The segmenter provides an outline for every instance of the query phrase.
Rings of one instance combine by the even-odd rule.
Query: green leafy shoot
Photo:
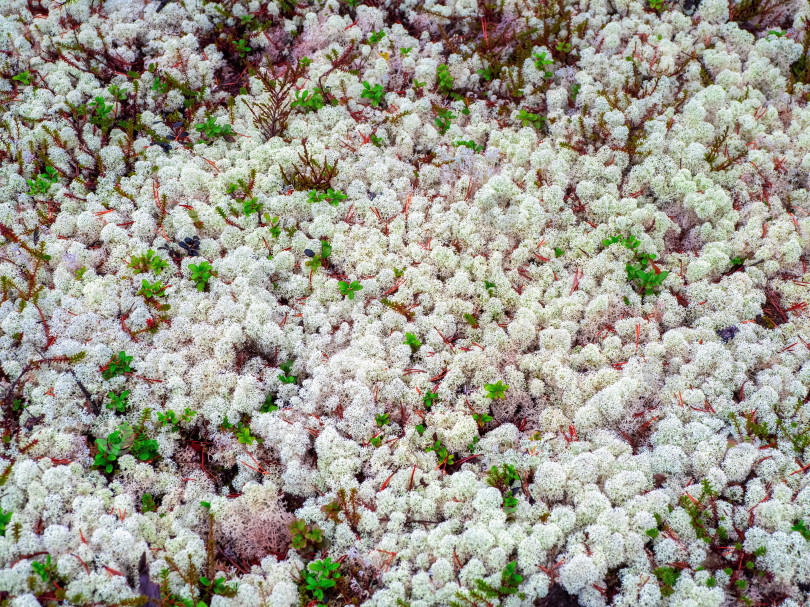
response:
[[[326,192],[320,192],[316,190],[311,190],[309,193],[308,203],[316,203],[326,201],[333,206],[337,207],[340,201],[347,199],[348,197],[339,190],[335,190],[329,187]]]
[[[202,292],[205,288],[210,280],[211,276],[217,276],[217,273],[213,271],[210,265],[207,261],[203,261],[199,264],[189,264],[189,268],[191,271],[191,281],[195,283],[198,291]]]
[[[195,125],[195,129],[203,134],[207,139],[211,139],[218,137],[230,136],[234,134],[230,124],[218,125],[217,126],[215,117],[209,117],[206,122]]]
[[[325,103],[322,95],[319,91],[315,91],[311,94],[306,90],[301,91],[297,91],[295,95],[295,100],[290,105],[291,108],[300,107],[305,112],[316,111],[324,107]]]
[[[375,44],[381,41],[385,37],[385,33],[382,31],[377,32],[371,32],[368,39],[368,44]]]
[[[242,201],[243,207],[243,212],[245,216],[248,216],[255,213],[260,215],[261,211],[262,205],[258,203],[258,197],[254,197],[250,199],[245,199]]]
[[[348,297],[352,301],[354,298],[355,292],[362,290],[362,286],[356,279],[350,283],[343,281],[339,281],[338,285],[340,292],[344,297]]]
[[[162,285],[162,281],[159,280],[152,284],[151,284],[145,279],[143,279],[141,289],[135,294],[144,296],[147,299],[166,296],[165,290],[169,285]]]
[[[30,71],[25,71],[12,77],[12,81],[18,81],[27,86],[30,85]]]
[[[464,320],[474,329],[478,329],[479,325],[478,321],[474,315],[468,313],[464,313],[463,316]]]
[[[386,412],[382,414],[377,414],[375,417],[375,421],[378,426],[381,427],[390,423],[389,420],[389,416]]]
[[[142,495],[141,504],[142,504],[141,509],[142,513],[153,512],[157,511],[157,505],[152,494],[150,493],[145,493]]]
[[[671,596],[674,592],[674,586],[680,576],[680,569],[669,567],[658,567],[653,572],[656,577],[659,581],[661,588],[661,594],[664,596]]]
[[[426,449],[426,452],[433,451],[436,453],[440,466],[445,464],[451,466],[455,463],[454,461],[455,455],[448,453],[447,448],[443,446],[440,440],[436,440],[434,444]]]
[[[449,67],[445,64],[437,66],[437,83],[439,92],[443,94],[449,94],[452,89],[454,83],[454,79],[450,74]]]
[[[42,581],[47,583],[51,576],[56,574],[56,565],[51,560],[51,556],[49,553],[44,564],[34,560],[31,564],[32,571],[40,577]]]
[[[518,120],[521,121],[523,126],[532,126],[536,128],[540,128],[544,124],[546,119],[544,116],[528,112],[521,108],[517,117]]]
[[[241,58],[243,58],[253,49],[247,45],[247,41],[240,39],[236,41],[235,40],[234,45]]]
[[[5,536],[6,529],[12,517],[13,512],[4,512],[0,506],[0,536]]]
[[[322,604],[326,603],[325,598],[324,591],[335,586],[337,581],[341,576],[338,570],[341,563],[333,563],[328,556],[325,560],[318,560],[310,563],[308,567],[309,571],[306,575],[304,579],[306,590]]]
[[[106,405],[107,409],[111,409],[120,413],[124,413],[128,404],[127,400],[131,390],[125,390],[119,395],[117,395],[111,391],[107,394],[111,401]]]
[[[485,149],[483,145],[476,145],[474,141],[466,141],[460,140],[453,143],[455,147],[462,146],[466,147],[476,152],[481,152]]]
[[[58,172],[53,167],[47,166],[45,169],[45,174],[41,174],[37,176],[36,180],[26,180],[30,188],[29,195],[34,196],[38,194],[44,195],[49,191],[50,187],[58,181]]]
[[[281,234],[280,220],[278,216],[276,216],[269,220],[269,214],[265,214],[265,219],[267,220],[270,233],[273,238],[278,238]]]
[[[434,403],[435,400],[438,400],[438,393],[432,392],[428,389],[422,399],[426,409],[430,409]]]
[[[155,254],[155,252],[150,248],[145,255],[137,256],[133,256],[127,266],[128,267],[133,269],[135,274],[144,273],[152,270],[156,275],[160,274],[161,270],[168,266],[167,262]]]
[[[408,57],[410,52],[411,52],[413,47],[409,47],[407,48],[400,48],[400,52],[401,56],[406,57]]]
[[[383,85],[375,84],[373,88],[367,81],[363,81],[364,90],[361,95],[361,98],[369,99],[374,107],[378,106],[384,93]]]
[[[102,376],[106,381],[118,376],[133,372],[129,364],[134,357],[126,355],[125,351],[122,351],[118,354],[113,356],[113,357],[102,369]]]
[[[487,392],[486,397],[494,400],[497,399],[505,399],[505,392],[509,387],[508,385],[504,385],[499,379],[495,384],[485,384],[484,387]]]
[[[260,413],[268,413],[273,412],[279,410],[279,407],[275,403],[274,398],[272,394],[268,394],[266,397],[264,402],[260,408]]]
[[[572,45],[560,39],[555,47],[557,51],[565,54],[569,53],[572,49]]]
[[[290,375],[292,368],[293,362],[288,360],[280,364],[279,367],[283,373],[278,375],[278,379],[285,384],[293,384],[297,382],[297,377]]]
[[[449,109],[439,109],[437,112],[437,116],[434,121],[435,125],[442,135],[446,133],[449,129],[451,125],[450,121],[456,118]]]
[[[553,60],[551,58],[547,58],[545,52],[541,52],[540,54],[536,53],[533,53],[533,57],[535,58],[535,66],[538,70],[543,72],[543,77],[546,79],[551,79],[553,76],[552,72],[545,69],[546,66],[553,64]]]
[[[238,429],[235,434],[240,444],[252,445],[255,439],[251,434],[250,427],[245,426]]]
[[[472,417],[476,422],[479,428],[483,428],[486,423],[493,421],[493,416],[486,414],[473,414]]]
[[[799,532],[805,540],[810,541],[810,529],[807,528],[802,520],[799,520],[797,524],[793,525],[791,529],[794,531]]]
[[[416,353],[421,347],[422,343],[414,334],[410,333],[405,333],[405,339],[404,344],[410,346],[412,353]]]
[[[215,595],[230,596],[235,596],[236,588],[228,586],[226,583],[226,578],[224,577],[217,578],[212,581],[203,575],[200,579],[201,586],[210,587]]]

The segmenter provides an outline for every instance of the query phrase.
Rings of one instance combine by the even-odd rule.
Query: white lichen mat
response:
[[[655,606],[810,605],[810,328],[807,321],[810,236],[810,5],[796,0],[540,0],[251,0],[0,0],[0,605],[130,605],[204,607]]]

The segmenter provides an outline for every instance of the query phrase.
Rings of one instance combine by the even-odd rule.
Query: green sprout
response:
[[[13,513],[11,512],[4,512],[0,506],[0,536],[5,536],[6,528],[10,521]]]
[[[437,75],[438,91],[446,95],[451,91],[455,79],[450,74],[449,67],[445,64],[437,66]]]
[[[135,295],[143,295],[145,298],[150,299],[156,297],[163,297],[166,295],[165,290],[169,285],[164,286],[160,280],[156,281],[154,284],[150,284],[146,279],[142,279],[142,288]]]
[[[206,122],[195,125],[195,130],[199,131],[208,139],[212,139],[221,136],[229,136],[234,134],[230,124],[218,125],[216,123],[216,118],[210,116]]]
[[[438,400],[438,393],[431,392],[429,389],[426,393],[422,399],[426,409],[430,409],[434,403],[435,400]]]
[[[315,91],[310,95],[309,91],[305,90],[301,91],[297,91],[295,95],[295,100],[290,105],[291,108],[300,107],[305,111],[316,111],[322,108],[325,104],[323,97],[319,91]]]
[[[316,203],[326,201],[333,206],[337,207],[340,201],[347,199],[348,197],[339,190],[335,190],[329,187],[326,192],[320,192],[316,190],[311,190],[309,193],[308,203]]]
[[[405,341],[402,343],[411,347],[412,353],[416,353],[421,347],[422,343],[414,334],[410,333],[405,333]]]
[[[102,369],[102,376],[106,381],[118,376],[133,372],[129,364],[134,357],[126,355],[125,351],[122,351],[118,354],[113,356],[111,360]]]
[[[440,440],[436,440],[434,444],[426,449],[426,452],[433,451],[435,452],[439,461],[441,465],[445,464],[451,466],[455,464],[454,460],[455,456],[447,451],[447,447],[443,446]]]
[[[25,71],[12,77],[12,81],[18,81],[27,86],[30,85],[30,71]]]
[[[124,101],[127,97],[127,91],[122,89],[116,85],[112,84],[108,89],[108,90],[113,97],[114,98],[119,101]]]
[[[268,413],[279,410],[279,407],[275,403],[274,398],[272,394],[268,394],[266,397],[264,402],[260,408],[260,413]]]
[[[415,78],[413,84],[415,89],[420,89],[426,85],[426,82],[422,82],[417,80]]]
[[[535,58],[535,68],[543,72],[543,77],[546,79],[551,79],[553,76],[552,72],[546,70],[545,66],[553,64],[553,59],[546,59],[546,52],[539,53],[533,53],[533,57]]]
[[[264,216],[268,223],[271,236],[274,238],[280,237],[281,232],[281,228],[279,224],[280,218],[276,216],[269,220],[269,214],[265,214]]]
[[[766,36],[769,35],[773,35],[777,37],[782,37],[786,35],[786,31],[776,30],[771,30],[767,32]]]
[[[464,313],[463,316],[464,320],[472,327],[470,328],[476,329],[480,327],[478,321],[474,315],[468,313]]]
[[[337,570],[340,568],[340,563],[333,563],[328,556],[325,560],[318,560],[309,564],[308,568],[310,573],[307,573],[304,579],[306,586],[306,590],[310,592],[319,602],[319,607],[326,602],[324,598],[324,591],[335,586],[336,582],[335,580],[340,578],[340,574]]]
[[[496,384],[485,384],[484,387],[487,392],[486,397],[494,400],[497,399],[505,399],[505,392],[510,386],[502,384],[499,379]]]
[[[674,586],[680,576],[680,569],[668,567],[658,567],[653,572],[656,577],[659,581],[661,586],[661,594],[664,596],[671,596],[674,592]]]
[[[205,289],[211,276],[217,276],[217,273],[213,271],[211,266],[207,261],[203,261],[199,264],[189,264],[189,268],[191,271],[191,280],[196,283],[197,290],[201,292]]]
[[[557,258],[558,258],[565,254],[564,253],[563,249],[556,247],[554,249],[556,259]]]
[[[439,109],[437,112],[437,116],[434,122],[441,134],[445,134],[450,127],[451,123],[450,121],[456,118],[449,109]]]
[[[380,447],[384,438],[385,438],[383,434],[381,434],[371,438],[370,443],[376,448]]]
[[[124,413],[128,404],[127,400],[131,390],[125,390],[119,395],[117,395],[111,391],[107,394],[110,399],[112,401],[106,405],[107,409],[111,409],[120,413]]]
[[[661,12],[663,9],[663,0],[648,0],[649,5],[650,9],[651,9],[657,12]]]
[[[476,145],[474,141],[466,141],[460,140],[453,143],[455,147],[462,146],[466,147],[476,152],[481,152],[485,149],[483,145]]]
[[[290,375],[292,368],[293,362],[288,360],[278,366],[284,372],[278,375],[278,379],[285,384],[295,384],[298,377]]]
[[[536,128],[539,128],[545,123],[546,119],[544,116],[528,112],[521,108],[517,117],[518,120],[521,121],[523,126],[532,126]]]
[[[237,429],[236,436],[240,444],[252,445],[255,439],[251,434],[250,428],[246,426]]]
[[[254,197],[250,199],[245,199],[242,201],[243,205],[243,212],[246,217],[254,213],[260,214],[261,212],[262,205],[257,202],[259,198]]]
[[[128,267],[133,269],[135,274],[144,273],[150,270],[154,272],[156,275],[160,274],[161,270],[169,266],[167,262],[155,254],[155,252],[150,248],[145,255],[139,256],[133,256],[127,266]]]
[[[377,135],[373,133],[370,135],[370,139],[372,143],[372,144],[379,148],[382,147],[383,141],[384,141],[382,137],[377,136]]]
[[[361,98],[369,99],[375,108],[380,102],[384,93],[383,87],[379,84],[375,84],[373,88],[371,86],[367,81],[363,81],[364,90],[361,95]]]
[[[791,529],[794,531],[799,532],[805,540],[810,541],[810,529],[807,528],[802,520],[799,520],[797,524],[793,525]]]
[[[479,428],[483,428],[486,423],[493,421],[493,417],[487,414],[473,414],[472,417],[476,422]]]
[[[507,514],[512,514],[517,508],[518,502],[516,498],[510,495],[507,495],[503,497],[504,502],[503,505],[504,512]]]
[[[53,167],[47,166],[45,169],[45,174],[38,175],[35,181],[27,180],[28,185],[31,189],[29,195],[34,196],[38,194],[46,194],[52,185],[58,181],[58,172]]]
[[[56,565],[51,560],[51,555],[48,553],[45,564],[35,561],[31,562],[31,569],[38,575],[39,575],[43,582],[47,582],[50,577],[56,574]]]
[[[377,32],[371,32],[368,39],[368,44],[375,44],[381,41],[385,37],[385,33],[382,31]]]
[[[232,587],[227,586],[225,577],[216,578],[213,582],[203,575],[200,579],[200,583],[205,587],[211,587],[214,595],[230,596],[234,596],[236,589]]]
[[[381,427],[390,423],[389,420],[389,415],[386,413],[382,413],[384,414],[379,414],[375,416],[375,420],[377,425]]]
[[[151,512],[155,512],[157,509],[157,505],[151,493],[143,493],[141,501],[142,505],[141,509],[143,513]]]
[[[95,456],[93,465],[102,469],[108,474],[112,472],[117,459],[125,451],[124,432],[121,427],[108,435],[106,439],[95,438],[95,442],[98,448],[98,452]],[[128,430],[127,434],[131,437],[132,431],[128,425],[124,424],[121,426],[126,430]]]
[[[243,39],[234,42],[234,45],[241,58],[244,58],[248,52],[249,52],[253,49],[251,47],[247,46],[247,42]]]
[[[407,47],[409,48],[400,48],[400,52],[401,56],[408,57],[410,52],[412,51],[412,47]]]
[[[556,46],[556,51],[567,54],[572,50],[572,45],[564,41],[560,40]]]
[[[353,301],[355,292],[362,290],[362,286],[356,279],[350,283],[343,281],[339,281],[338,285],[341,295],[346,296]]]

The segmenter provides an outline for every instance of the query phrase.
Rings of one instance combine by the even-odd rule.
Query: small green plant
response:
[[[572,51],[572,45],[560,39],[555,47],[557,51],[566,54]]]
[[[4,512],[0,506],[0,536],[5,536],[7,526],[11,519],[13,512]]]
[[[364,89],[361,95],[361,98],[369,99],[374,107],[378,106],[384,93],[383,85],[375,84],[373,88],[366,80],[362,82]]]
[[[355,292],[362,290],[362,286],[356,279],[350,283],[343,281],[339,281],[338,285],[341,295],[346,296],[353,301]]]
[[[453,143],[455,147],[462,146],[466,147],[476,152],[481,152],[485,149],[483,145],[476,145],[474,141],[466,141],[460,140]]]
[[[771,30],[767,32],[766,36],[771,35],[773,35],[777,37],[782,37],[786,35],[786,31],[776,30]]]
[[[211,266],[207,261],[203,261],[199,264],[189,264],[189,268],[191,271],[191,281],[195,283],[198,291],[202,292],[206,287],[212,275],[217,277],[217,273],[213,271]]]
[[[456,118],[449,109],[439,109],[437,112],[437,116],[434,122],[437,128],[443,136],[449,129],[451,125],[450,121]]]
[[[244,426],[237,430],[235,434],[239,443],[241,444],[252,445],[256,438],[251,435],[250,427]]]
[[[231,587],[226,584],[226,577],[220,577],[213,580],[213,581],[204,576],[200,577],[200,578],[200,584],[206,588],[210,588],[214,595],[229,596],[235,596],[236,592],[236,588]]]
[[[412,51],[412,47],[407,47],[409,48],[400,48],[400,52],[401,56],[406,57],[408,57],[410,52]]]
[[[497,466],[493,466],[487,474],[486,481],[489,485],[497,488],[503,493],[507,492],[514,482],[520,482],[520,477],[513,464],[503,464],[501,468]]]
[[[324,107],[325,103],[322,95],[319,91],[315,91],[311,94],[306,90],[295,92],[295,100],[290,105],[291,108],[300,107],[304,112],[312,111],[316,111]]]
[[[173,410],[169,410],[165,414],[161,412],[157,412],[157,422],[163,427],[170,425],[174,431],[179,429],[181,423],[186,423],[192,420],[196,413],[196,412],[186,407],[184,411],[179,418]]]
[[[462,600],[464,605],[470,606],[483,604],[492,605],[487,599],[503,599],[508,596],[517,595],[523,601],[526,597],[525,593],[519,592],[519,586],[523,580],[522,576],[516,573],[516,561],[511,561],[502,572],[500,586],[495,587],[481,579],[475,579],[476,589],[467,590],[465,595],[463,591],[458,591],[455,596]],[[449,602],[450,607],[462,607],[462,603],[454,601]]]
[[[430,409],[434,403],[435,400],[438,400],[438,393],[432,392],[428,389],[422,399],[426,409]]]
[[[555,258],[558,258],[564,255],[564,250],[560,248],[555,247],[554,251],[555,253]]]
[[[478,329],[479,325],[478,321],[474,315],[468,313],[464,313],[463,316],[464,320],[474,329]]]
[[[399,278],[403,276],[405,272],[405,268],[399,269],[395,268],[394,266],[393,270],[395,278]]]
[[[571,89],[570,98],[571,96],[571,102],[573,105],[576,101],[576,98],[581,88],[581,84],[575,83],[577,84],[572,84]]]
[[[477,447],[480,438],[479,436],[475,436],[470,444],[468,444],[468,450],[472,453],[474,453]]]
[[[635,266],[630,263],[626,264],[627,279],[630,281],[637,281],[640,286],[640,291],[645,294],[649,295],[654,293],[654,287],[660,286],[668,275],[669,271],[662,271],[658,270],[653,261],[657,256],[653,254],[642,254],[637,251],[641,242],[632,235],[627,238],[616,236],[603,240],[603,246],[607,247],[615,243],[620,243],[627,248],[634,252],[635,258],[639,265]],[[647,263],[651,264],[653,268],[650,272],[645,272]]]
[[[55,184],[58,180],[58,172],[53,167],[47,166],[45,169],[45,174],[38,175],[35,181],[27,180],[28,185],[31,189],[29,195],[34,196],[38,194],[45,195],[53,184]]]
[[[305,249],[304,254],[311,258],[309,261],[305,262],[305,266],[310,267],[312,273],[320,267],[326,264],[331,253],[332,247],[330,243],[325,240],[321,240],[322,248],[321,253],[316,253],[310,249]]]
[[[265,214],[264,216],[268,224],[271,236],[274,238],[280,237],[281,233],[280,220],[278,216],[276,216],[269,220],[269,215]]]
[[[495,70],[490,66],[485,67],[487,68],[477,70],[477,74],[483,79],[487,82],[491,81],[495,76]]]
[[[218,125],[217,126],[215,117],[209,117],[206,122],[195,125],[195,130],[199,131],[208,139],[213,139],[216,137],[232,136],[234,133],[230,124]]]
[[[456,462],[454,460],[455,456],[447,451],[447,447],[443,446],[440,440],[436,440],[434,444],[426,449],[426,452],[433,451],[436,453],[440,466],[445,464],[451,466]]]
[[[268,413],[273,412],[279,410],[279,407],[275,404],[273,395],[269,393],[266,397],[264,402],[260,408],[260,413]]]
[[[113,83],[108,89],[113,98],[118,101],[122,101],[126,100],[128,94],[126,90],[122,89]]]
[[[810,529],[807,528],[802,520],[799,520],[798,523],[792,526],[792,530],[800,533],[805,540],[810,541]]]
[[[130,449],[131,454],[138,459],[144,462],[154,459],[159,456],[159,446],[156,440],[150,439],[144,437],[142,427],[136,435],[136,437]]]
[[[115,108],[112,106],[108,106],[102,96],[97,96],[93,101],[88,104],[88,107],[92,107],[94,110],[94,115],[90,119],[90,123],[101,128],[108,126],[108,114]]]
[[[158,276],[162,270],[168,266],[167,262],[155,254],[155,252],[150,248],[145,255],[137,256],[133,256],[127,266],[128,267],[133,269],[135,274],[144,273],[151,270]]]
[[[411,347],[412,353],[416,353],[421,347],[422,343],[414,334],[410,333],[405,333],[405,340],[403,343]]]
[[[30,71],[25,71],[12,77],[12,81],[17,81],[22,83],[22,84],[27,86],[30,85]]]
[[[510,387],[504,384],[499,380],[494,384],[485,384],[484,387],[487,392],[486,397],[492,399],[505,399],[505,391]]]
[[[312,64],[312,60],[305,56],[299,59],[299,63],[305,67],[307,67]]]
[[[449,94],[452,89],[454,82],[454,80],[450,73],[449,68],[445,63],[437,67],[437,83],[439,92],[443,94]]]
[[[56,576],[57,572],[55,563],[52,563],[51,556],[49,553],[44,564],[34,560],[31,564],[32,571],[40,577],[42,581],[47,583],[50,578]]]
[[[660,12],[663,11],[664,3],[663,5],[663,0],[648,0],[649,6],[649,8],[656,12]]]
[[[245,199],[242,201],[243,209],[243,213],[246,217],[255,213],[260,215],[261,211],[262,205],[258,203],[258,197],[254,197],[250,199]]]
[[[511,495],[505,495],[503,498],[504,502],[502,507],[506,514],[510,514],[514,512],[517,508],[518,503],[517,499]]]
[[[375,44],[381,41],[385,37],[385,33],[382,31],[377,32],[371,32],[368,39],[368,44]]]
[[[420,436],[421,436],[425,433],[426,428],[424,424],[419,424],[415,426],[415,429]]]
[[[142,506],[141,509],[142,513],[153,512],[157,511],[157,505],[151,493],[143,493],[141,501]]]
[[[125,413],[128,403],[127,399],[130,393],[130,390],[125,390],[119,395],[117,395],[111,391],[107,394],[111,401],[107,404],[107,408],[121,413]]]
[[[295,384],[298,377],[290,375],[291,370],[293,365],[292,361],[288,360],[280,364],[279,367],[283,373],[278,375],[278,379],[285,384]]]
[[[83,266],[82,267],[76,270],[76,279],[80,281],[87,270],[87,268]]]
[[[485,289],[487,290],[490,296],[493,296],[493,290],[496,286],[496,283],[490,281],[484,280]]]
[[[325,560],[318,560],[310,563],[308,567],[309,573],[307,573],[304,579],[306,586],[306,590],[319,601],[318,607],[325,607],[324,591],[335,586],[337,581],[341,576],[338,570],[341,563],[333,563],[328,556]]]
[[[417,80],[418,79],[414,79],[413,86],[414,84],[414,89],[419,89],[423,88],[426,84],[426,82],[422,82]]]
[[[102,369],[102,377],[107,380],[128,373],[132,373],[132,370],[129,364],[134,357],[126,355],[125,351],[122,351],[118,354],[113,356],[111,360]]]
[[[333,206],[337,207],[340,201],[347,199],[348,197],[339,190],[335,190],[329,187],[326,192],[320,192],[316,190],[311,190],[309,193],[308,203],[316,203],[326,201]]]
[[[473,414],[472,417],[476,422],[479,428],[483,428],[486,423],[493,421],[493,417],[487,414]]]
[[[680,576],[680,569],[669,567],[657,567],[653,573],[659,581],[661,588],[661,594],[664,596],[671,596],[674,592],[674,586]]]
[[[370,443],[376,448],[380,447],[385,437],[383,434],[379,434],[371,438]]]
[[[535,58],[535,66],[538,70],[543,72],[544,79],[551,79],[553,76],[552,72],[545,69],[547,65],[553,64],[553,60],[546,57],[546,51],[539,53],[533,53],[533,57]]]
[[[378,137],[376,134],[372,133],[370,136],[370,141],[371,139],[372,144],[379,148],[383,146],[382,145],[384,141],[382,137]]]
[[[135,294],[144,296],[147,299],[151,299],[157,297],[163,297],[166,295],[165,290],[169,285],[164,286],[160,280],[157,281],[151,285],[146,279],[143,279],[141,289]]]
[[[95,442],[99,451],[95,456],[93,465],[100,468],[109,474],[113,471],[116,462],[119,456],[124,453],[128,445],[124,439],[130,440],[134,434],[131,429],[127,424],[123,424],[118,429],[108,435],[106,439],[95,438]]]
[[[389,424],[389,416],[386,412],[382,414],[377,414],[375,417],[376,424],[380,427]]]
[[[236,50],[239,54],[240,58],[244,58],[252,49],[252,48],[248,46],[247,41],[243,39],[240,39],[234,42],[234,46]]]
[[[522,108],[518,113],[517,119],[521,122],[523,126],[532,126],[536,128],[540,128],[544,124],[546,119],[544,116],[528,112]]]

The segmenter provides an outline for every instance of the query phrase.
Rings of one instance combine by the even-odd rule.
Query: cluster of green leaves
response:
[[[173,410],[169,410],[165,414],[161,412],[157,412],[157,420],[161,427],[164,427],[168,425],[172,427],[172,430],[177,431],[179,428],[181,423],[186,423],[192,420],[197,413],[186,406],[184,411],[179,418]]]
[[[450,121],[456,118],[456,116],[452,114],[451,110],[443,108],[439,108],[437,111],[437,116],[434,122],[437,128],[441,134],[445,134],[449,129],[451,125]]]
[[[545,116],[528,112],[524,109],[520,109],[517,119],[521,122],[523,126],[532,126],[536,128],[540,128],[544,125],[546,120]]]
[[[325,103],[323,96],[320,91],[314,91],[310,94],[306,89],[302,91],[296,91],[295,95],[295,99],[290,106],[291,108],[300,107],[305,112],[316,111],[324,107]]]
[[[154,496],[150,493],[143,493],[141,500],[141,509],[142,513],[155,512],[157,511],[157,504],[155,501]]]
[[[422,399],[426,409],[430,409],[435,401],[439,399],[438,393],[432,392],[428,389]]]
[[[354,298],[355,292],[358,292],[363,289],[362,285],[356,279],[350,283],[343,281],[338,281],[338,286],[341,294],[351,300],[355,299]]]
[[[126,355],[125,351],[121,351],[120,353],[113,356],[112,358],[102,370],[102,376],[106,381],[118,376],[133,372],[129,364],[134,357]]]
[[[494,400],[497,399],[505,399],[505,391],[510,387],[504,384],[499,380],[494,384],[485,384],[484,387],[487,392],[486,397]]]
[[[234,133],[230,124],[218,125],[217,126],[215,117],[209,117],[206,122],[195,125],[195,130],[199,131],[208,139],[213,139],[217,137],[232,136]]]
[[[52,562],[50,553],[48,554],[45,563],[34,561],[31,564],[32,571],[40,577],[43,582],[47,583],[50,579],[54,579],[58,577],[57,568],[56,563]]]
[[[4,537],[6,532],[6,528],[10,521],[13,513],[11,512],[4,512],[1,506],[0,508],[0,536]]]
[[[463,146],[476,152],[481,152],[485,149],[483,145],[476,145],[474,141],[471,140],[469,141],[460,140],[453,143],[453,145],[457,147],[459,146]]]
[[[471,328],[475,329],[479,329],[479,324],[477,318],[473,314],[465,313],[461,316],[463,316],[464,320],[469,324]]]
[[[290,375],[292,368],[293,362],[289,360],[280,364],[279,366],[283,373],[278,375],[278,379],[285,384],[295,384],[298,377]]]
[[[454,80],[450,73],[449,68],[445,63],[437,67],[437,72],[436,76],[437,80],[438,91],[443,94],[449,94],[452,89],[454,82]]]
[[[323,239],[321,241],[322,248],[320,253],[316,253],[308,249],[305,250],[305,254],[311,257],[310,261],[305,262],[305,266],[310,267],[312,272],[316,271],[320,267],[328,263],[328,260],[331,254],[332,248],[331,244],[327,240]]]
[[[279,407],[275,403],[274,396],[271,394],[267,394],[264,403],[260,406],[260,413],[268,413],[273,412],[279,410]]]
[[[548,80],[554,77],[551,71],[546,70],[546,66],[553,64],[553,59],[547,58],[545,50],[540,53],[533,53],[533,57],[535,60],[535,66],[539,71],[543,72],[544,79]]]
[[[200,576],[200,583],[203,587],[210,588],[210,591],[215,595],[230,597],[236,596],[237,588],[227,585],[225,577],[221,577],[211,580],[204,576]]]
[[[190,278],[196,285],[197,290],[201,292],[205,289],[211,276],[217,276],[217,273],[213,271],[208,261],[203,261],[199,264],[189,264],[189,268],[191,271],[191,276]]]
[[[467,605],[478,605],[482,603],[488,605],[493,604],[486,599],[503,599],[512,595],[516,595],[523,601],[526,597],[525,593],[519,592],[519,586],[523,580],[522,576],[516,573],[516,561],[511,561],[502,572],[500,586],[496,587],[479,578],[475,580],[476,589],[467,590],[465,595],[463,591],[458,591],[456,597],[462,600]],[[462,607],[462,604],[455,601],[450,601],[450,607]]]
[[[381,427],[390,424],[389,418],[389,414],[385,413],[375,415],[375,421],[378,427]]]
[[[240,57],[243,58],[245,57],[247,53],[254,49],[248,46],[247,41],[243,39],[240,39],[233,42],[234,46]]]
[[[792,526],[792,530],[800,533],[805,540],[810,541],[810,529],[808,529],[803,520],[799,520],[796,524]]]
[[[29,195],[34,196],[39,194],[44,195],[49,191],[50,187],[58,181],[58,172],[52,166],[46,166],[44,174],[39,174],[36,178],[36,180],[26,180],[30,188]]]
[[[412,353],[416,353],[421,347],[422,343],[414,334],[406,332],[405,337],[405,341],[402,343],[411,347]]]
[[[107,409],[110,409],[124,414],[129,403],[127,400],[131,390],[124,390],[118,395],[111,391],[107,394],[111,401],[106,405]]]
[[[333,563],[328,556],[326,559],[314,561],[308,565],[308,571],[303,578],[305,589],[313,597],[318,600],[318,607],[326,607],[325,591],[335,586],[337,581],[342,575],[337,571],[340,567],[340,563]]]
[[[30,85],[30,77],[31,79],[30,71],[25,71],[12,77],[12,81],[17,81],[21,83],[26,86]]]
[[[361,98],[365,98],[371,101],[372,106],[377,107],[381,101],[384,94],[384,88],[379,84],[375,84],[372,88],[369,82],[363,81],[363,85],[364,89],[361,95]]]
[[[308,203],[316,203],[326,201],[333,206],[337,207],[340,201],[347,199],[348,197],[339,190],[335,190],[332,188],[328,188],[326,192],[320,192],[316,190],[311,190],[309,193]]]
[[[654,288],[660,286],[669,274],[669,271],[657,271],[654,266],[650,271],[645,271],[648,263],[652,263],[656,256],[655,254],[643,254],[638,252],[638,247],[641,242],[632,235],[627,238],[616,236],[603,240],[603,245],[607,247],[615,243],[620,243],[627,248],[634,252],[635,258],[639,265],[635,266],[631,263],[626,264],[627,277],[628,281],[637,281],[641,291],[645,294],[650,295],[654,293]]]
[[[491,415],[484,413],[481,414],[475,413],[471,415],[476,422],[479,429],[482,429],[486,423],[493,421],[493,417]]]
[[[382,30],[378,32],[371,32],[367,41],[369,45],[379,43],[385,36],[385,34]]]
[[[445,464],[451,466],[455,463],[455,456],[448,452],[447,448],[442,444],[440,440],[435,440],[434,444],[427,448],[426,447],[426,452],[433,451],[436,453],[440,466]]]
[[[316,523],[311,526],[306,524],[304,520],[298,519],[294,519],[289,525],[292,541],[292,547],[299,552],[310,552],[316,549],[318,545],[323,542],[323,531]]]
[[[671,596],[674,592],[674,586],[680,576],[680,569],[673,567],[658,567],[653,572],[656,577],[659,581],[662,596]]]
[[[127,266],[128,267],[133,269],[135,274],[144,273],[152,270],[157,276],[164,268],[168,267],[168,263],[160,257],[156,255],[152,249],[149,249],[145,255],[137,256],[133,256]]]

